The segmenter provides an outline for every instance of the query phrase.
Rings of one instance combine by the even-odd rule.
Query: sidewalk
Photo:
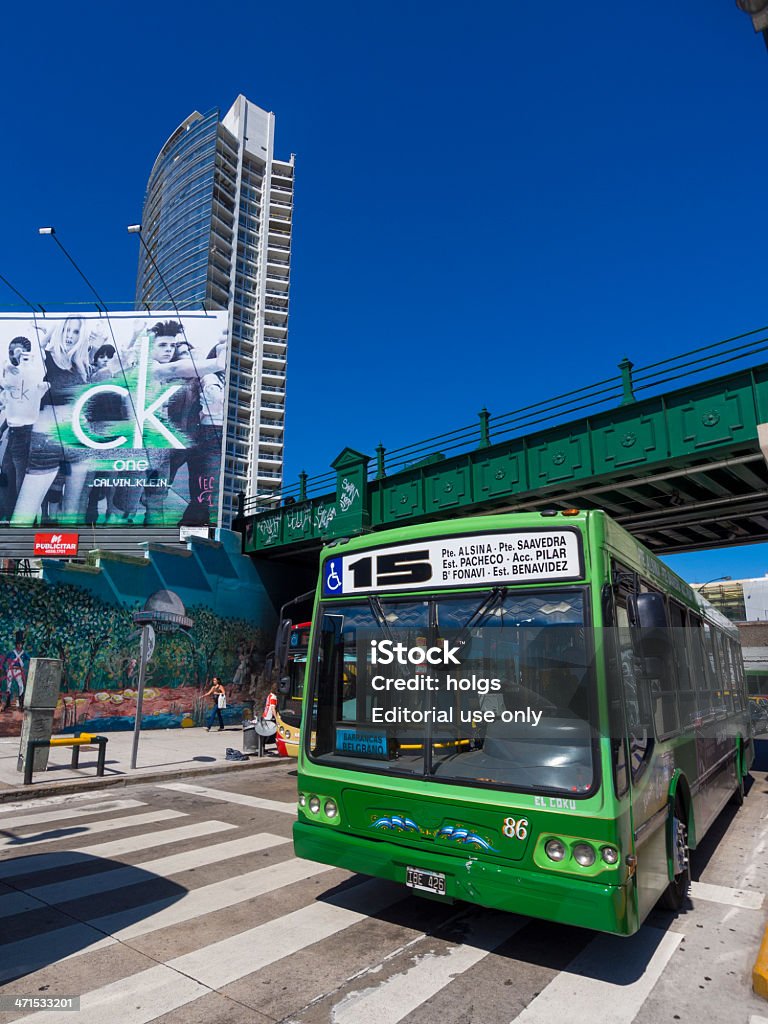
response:
[[[224,760],[227,747],[243,750],[243,729],[239,725],[208,733],[204,727],[141,731],[136,769],[130,769],[133,733],[126,731],[103,733],[108,738],[105,773],[102,778],[96,778],[97,746],[86,746],[81,748],[79,769],[70,768],[72,747],[51,747],[47,771],[34,773],[32,785],[23,786],[23,772],[17,771],[20,737],[0,737],[0,802],[55,793],[70,793],[90,789],[156,781],[162,779],[266,767],[289,762],[284,758],[278,758],[274,746],[270,746],[265,757],[250,755],[248,761],[232,762]]]

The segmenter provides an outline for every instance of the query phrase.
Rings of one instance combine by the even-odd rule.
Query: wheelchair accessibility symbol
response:
[[[337,560],[331,560],[325,565],[324,586],[324,592],[325,596],[343,593],[343,581],[336,568],[337,564]]]

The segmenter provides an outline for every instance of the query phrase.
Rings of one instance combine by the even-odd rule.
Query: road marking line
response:
[[[43,909],[45,904],[23,892],[10,892],[0,896],[0,918],[7,917],[26,912]]]
[[[147,849],[198,838],[236,828],[236,826],[219,822],[208,821],[175,828],[82,847],[76,850],[42,854],[33,854],[28,857],[21,856],[13,860],[0,862],[0,880],[59,868],[80,862],[83,858],[92,857],[110,858]]]
[[[102,1024],[108,1020],[120,1020],[121,1024],[145,1024],[208,993],[209,989],[163,965],[159,965],[82,995],[76,1024]],[[52,1011],[46,1018],[46,1024],[72,1024],[71,1013]],[[16,1024],[40,1024],[39,1014],[34,1013],[17,1019]]]
[[[58,834],[50,835],[43,832],[38,840],[35,836],[19,836],[14,839],[6,839],[0,843],[0,850],[18,852],[48,843],[73,839],[80,840],[91,834],[155,823],[156,822],[186,816],[184,812],[169,810],[158,811],[112,819],[76,826],[70,830],[55,829]]]
[[[196,848],[182,853],[144,862],[134,866],[124,866],[63,882],[50,884],[28,889],[28,895],[47,904],[58,904],[138,884],[149,884],[156,878],[170,877],[190,869],[204,866],[287,843],[288,839],[265,833],[249,836],[225,843]],[[235,827],[225,823],[213,822],[225,829]],[[3,904],[0,896],[0,909]]]
[[[280,812],[295,816],[297,812],[296,803],[289,803],[269,800],[244,794],[224,791],[192,784],[177,783],[161,784],[158,788],[176,791],[255,808]]]
[[[20,978],[53,964],[57,964],[74,957],[116,944],[114,939],[104,937],[102,933],[87,925],[78,923],[0,946],[2,957],[0,964],[0,983],[5,983],[15,978]]]
[[[764,894],[756,890],[740,889],[700,882],[690,882],[690,896],[694,898],[740,908],[757,910],[762,907],[764,900]]]
[[[129,809],[146,806],[145,802],[129,799],[109,801],[100,805],[96,804],[78,809],[69,808],[60,810],[28,815],[18,815],[5,819],[0,819],[0,832],[11,828],[24,827],[57,820],[70,820],[74,818],[83,816]]]
[[[71,806],[74,801],[104,800],[104,794],[100,792],[88,792],[80,794],[69,794],[53,796],[46,798],[34,798],[0,805],[0,823],[3,816],[13,811],[36,810],[41,807],[65,804]]]
[[[334,935],[374,915],[388,906],[404,898],[402,890],[383,886],[377,879],[354,886],[325,901],[320,901],[271,921],[168,961],[168,965],[212,988],[220,988]]]
[[[206,914],[244,902],[255,897],[334,869],[329,865],[315,864],[294,857],[287,861],[232,878],[223,880],[192,890],[178,900],[166,899],[147,904],[142,909],[142,920],[136,921],[137,910],[121,911],[97,918],[89,919],[88,923],[122,941],[200,917]]]
[[[444,988],[457,977],[482,960],[492,951],[529,923],[529,919],[506,914],[485,914],[472,920],[469,931],[461,944],[450,947],[445,953],[428,953],[418,958],[417,962],[404,972],[391,977],[382,983],[348,994],[333,1007],[331,1017],[333,1024],[358,1024],[363,1020],[371,1020],[379,1024],[396,1024]],[[415,946],[408,951],[413,955],[419,947]]]
[[[683,937],[680,933],[666,932],[645,925],[635,936],[628,938],[605,935],[598,936],[562,971],[550,982],[514,1020],[512,1024],[549,1024],[562,1019],[566,1006],[568,1024],[593,1024],[597,1019],[603,1024],[631,1024],[658,980]]]
[[[30,938],[0,945],[0,983],[30,973],[55,963],[72,959],[168,927],[200,918],[211,912],[239,904],[253,898],[334,869],[326,865],[314,864],[295,858],[285,862],[198,888],[177,899],[166,899],[91,920],[85,923],[48,931]]]

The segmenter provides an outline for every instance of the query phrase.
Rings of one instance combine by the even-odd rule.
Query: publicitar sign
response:
[[[77,556],[79,535],[75,533],[62,533],[46,532],[35,534],[34,543],[34,556],[53,557],[70,557]]]

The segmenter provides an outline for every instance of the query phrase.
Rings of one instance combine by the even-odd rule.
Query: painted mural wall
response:
[[[148,666],[142,718],[142,728],[184,727],[201,724],[210,711],[210,700],[202,699],[213,675],[221,676],[229,698],[224,721],[239,722],[256,703],[259,714],[268,687],[261,676],[266,653],[273,645],[275,612],[269,588],[249,557],[239,554],[239,538],[216,542],[191,537],[186,546],[153,545],[146,558],[101,554],[93,567],[46,563],[43,580],[4,575],[0,583],[0,735],[18,735],[21,724],[24,679],[30,656],[60,658],[63,668],[62,686],[53,731],[133,729],[138,678],[139,642],[132,616],[157,589],[169,589],[180,596],[193,625],[187,633],[157,634],[156,648]]]

